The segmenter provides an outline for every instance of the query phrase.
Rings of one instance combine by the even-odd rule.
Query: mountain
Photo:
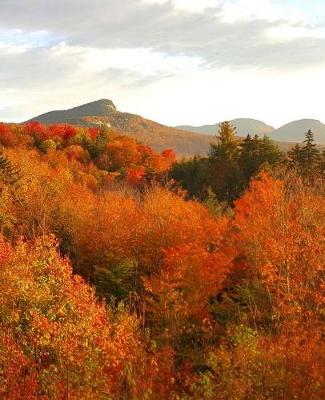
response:
[[[79,106],[68,110],[64,110],[52,111],[46,113],[38,116],[32,119],[45,124],[49,124],[61,122],[65,122],[77,119],[81,119],[87,116],[92,116],[96,117],[109,116],[117,111],[114,103],[110,100],[104,99],[99,100]]]
[[[277,141],[280,147],[284,150],[286,150],[291,147],[291,143],[302,142],[305,137],[305,133],[310,129],[314,133],[315,141],[320,144],[325,144],[325,125],[318,120],[310,119],[304,119],[291,122],[277,129],[258,120],[244,118],[229,120],[237,129],[238,136],[246,136],[249,132],[252,137],[256,134],[260,136],[266,135],[275,141]],[[174,127],[175,128],[197,133],[204,134],[215,135],[218,131],[220,123],[212,125],[205,125],[196,127],[187,125]]]
[[[44,124],[65,123],[74,124],[84,126],[107,126],[115,129],[137,139],[145,144],[150,145],[155,151],[161,151],[167,148],[173,148],[178,155],[187,156],[192,156],[196,154],[206,155],[209,150],[209,144],[215,141],[215,137],[186,131],[166,126],[134,114],[122,112],[118,111],[112,101],[107,99],[103,99],[92,102],[66,110],[52,111],[35,117],[28,121],[37,121]]]
[[[102,126],[111,127],[140,141],[145,144],[150,145],[155,151],[161,151],[167,148],[172,148],[180,156],[206,155],[210,147],[210,143],[215,142],[219,124],[197,127],[189,126],[169,127],[134,114],[118,111],[112,100],[102,99],[66,110],[51,111],[33,118],[29,121],[37,121],[46,124],[63,123],[95,127]],[[290,123],[276,130],[263,122],[252,119],[243,118],[231,120],[231,123],[236,126],[239,136],[245,136],[249,133],[253,135],[266,135],[274,139],[284,152],[293,146],[291,142],[302,142],[305,132],[309,129],[313,130],[317,142],[325,145],[325,125],[315,120],[303,120]]]
[[[234,119],[230,121],[237,129],[238,136],[245,136],[249,133],[253,136],[256,134],[260,136],[266,135],[269,136],[275,129],[271,126],[268,125],[261,121],[253,119],[245,118],[237,118],[239,119]],[[192,126],[179,126],[175,127],[175,128],[198,133],[205,134],[216,135],[218,131],[220,123],[210,125],[205,125],[196,127]]]
[[[290,142],[302,142],[305,137],[305,133],[310,129],[314,134],[315,141],[320,144],[325,144],[325,125],[318,120],[310,119],[301,119],[303,120],[294,121],[287,124],[272,132],[269,136],[274,140],[278,140]]]

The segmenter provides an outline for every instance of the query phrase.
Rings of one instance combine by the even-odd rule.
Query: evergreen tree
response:
[[[19,170],[14,166],[12,164],[9,159],[0,152],[0,177],[3,182],[7,184],[13,185],[14,184],[20,179],[21,179],[21,174]]]
[[[248,184],[250,179],[259,172],[263,165],[267,165],[271,166],[276,164],[282,159],[282,154],[277,146],[267,137],[260,138],[256,134],[253,139],[248,135],[241,144],[241,150],[238,162],[246,180],[246,184]]]
[[[209,169],[209,185],[217,196],[218,200],[223,201],[232,202],[237,197],[241,190],[243,177],[238,165],[238,160],[240,148],[237,136],[236,128],[231,123],[226,121],[220,124],[217,138],[219,143],[211,145],[208,161]]]
[[[211,144],[211,147],[209,155],[215,158],[222,159],[225,161],[233,161],[237,159],[239,148],[239,141],[237,135],[236,129],[230,122],[226,121],[219,125],[218,136],[217,134],[218,144]]]
[[[293,167],[300,168],[302,164],[302,151],[301,147],[298,143],[286,154],[288,155],[288,159],[289,165],[291,165]]]
[[[181,184],[181,185],[188,193],[189,197],[198,199],[203,200],[207,196],[208,190],[208,179],[209,175],[208,162],[207,158],[203,158],[196,156],[189,160],[182,160],[174,164],[171,169],[169,173],[169,178],[174,179]]]
[[[301,150],[301,163],[303,170],[304,173],[308,175],[313,173],[316,170],[320,160],[320,152],[315,143],[313,132],[310,130],[307,131],[305,135],[304,145]]]

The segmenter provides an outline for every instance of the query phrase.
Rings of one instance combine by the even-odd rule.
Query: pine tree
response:
[[[21,177],[20,171],[15,167],[12,164],[0,151],[0,176],[3,181],[7,184],[15,184]]]
[[[313,132],[310,129],[305,135],[304,145],[301,149],[301,163],[302,171],[304,175],[310,175],[316,172],[320,159],[320,152],[315,143]]]
[[[226,161],[233,161],[237,158],[239,150],[239,141],[237,135],[236,129],[230,122],[226,121],[219,125],[218,136],[217,134],[218,144],[211,144],[210,155],[212,157],[220,158]]]
[[[220,124],[217,138],[219,143],[211,145],[208,161],[209,169],[209,185],[217,196],[218,200],[230,202],[234,200],[239,194],[242,188],[242,174],[238,165],[238,160],[240,149],[239,140],[236,135],[237,135],[236,128],[231,123],[226,121]]]
[[[267,137],[260,138],[256,134],[253,139],[248,135],[241,144],[241,150],[238,162],[240,167],[244,174],[247,184],[253,176],[257,174],[263,165],[274,165],[278,163],[282,157],[282,155],[278,147]]]
[[[174,179],[178,182],[181,183],[182,187],[186,190],[189,197],[198,199],[203,200],[206,196],[209,184],[208,181],[209,171],[207,158],[202,158],[195,155],[192,159],[186,160],[182,160],[174,164],[171,169],[169,173],[169,178]]]
[[[301,167],[302,161],[302,151],[301,147],[298,143],[290,150],[289,150],[287,154],[289,159],[289,165],[290,165],[297,168]]]

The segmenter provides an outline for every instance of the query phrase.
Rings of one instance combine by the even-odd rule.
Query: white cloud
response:
[[[219,7],[222,1],[223,0],[142,0],[143,2],[148,4],[163,5],[169,5],[176,10],[180,10],[185,11],[192,13],[198,13],[202,12],[208,8]]]
[[[325,27],[319,28],[305,27],[299,26],[295,26],[282,25],[266,29],[266,36],[271,39],[283,42],[284,41],[288,41],[298,39],[312,38],[315,39],[325,39]]]
[[[106,70],[108,68],[112,68],[132,71],[146,76],[155,75],[163,73],[170,73],[174,75],[186,73],[199,70],[199,66],[202,61],[199,57],[177,56],[172,56],[159,52],[154,52],[149,49],[143,48],[127,49],[129,48],[111,49],[100,50],[95,48],[85,48],[82,57],[83,58],[82,67],[88,70],[97,72]]]
[[[90,7],[89,0],[28,0],[1,0],[1,23],[4,30],[0,31],[0,120],[22,120],[51,109],[66,108],[100,98],[110,97],[120,109],[141,114],[167,124],[191,123],[196,124],[213,123],[219,120],[243,116],[258,118],[277,125],[291,119],[309,117],[321,118],[323,114],[322,94],[325,90],[325,41],[324,28],[311,21],[310,12],[283,1],[254,0],[95,0]]]

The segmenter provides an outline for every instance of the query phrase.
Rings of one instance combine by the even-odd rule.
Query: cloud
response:
[[[301,77],[308,81],[308,72],[325,68],[325,24],[322,18],[311,19],[310,11],[294,6],[290,0],[277,1],[263,0],[95,0],[27,0],[1,0],[0,15],[1,20],[0,37],[0,118],[20,120],[53,108],[65,108],[97,98],[110,97],[126,110],[142,113],[150,117],[173,123],[177,108],[184,106],[177,116],[179,123],[186,122],[187,109],[192,118],[197,110],[195,90],[203,101],[213,102],[213,95],[210,89],[226,91],[228,86],[236,86],[238,100],[234,106],[234,110],[240,110],[241,104],[250,104],[252,111],[260,105],[259,88],[263,79],[268,80],[274,85],[277,80],[282,83],[276,90],[285,89],[289,71],[297,80],[289,82],[288,91],[300,84]],[[204,106],[212,116],[213,107]],[[207,113],[202,106],[201,115],[207,117]],[[225,103],[229,107],[233,104],[230,100]]]
[[[134,48],[150,49],[152,52],[165,53],[170,56],[200,57],[207,65],[226,66],[251,65],[270,68],[304,67],[325,62],[325,38],[317,32],[323,27],[306,26],[305,21],[293,20],[286,15],[282,18],[279,6],[274,6],[270,0],[238,0],[234,2],[211,0],[185,2],[180,0],[159,1],[155,0],[95,0],[91,3],[87,0],[59,0],[55,2],[35,0],[2,0],[1,10],[3,25],[9,29],[19,28],[27,32],[46,31],[73,46],[90,47],[101,49]],[[303,35],[291,35],[290,44],[280,31],[303,29]],[[192,4],[206,5],[200,8],[200,12],[195,12]],[[190,4],[185,12],[185,4]],[[205,8],[212,5],[215,8]]]

